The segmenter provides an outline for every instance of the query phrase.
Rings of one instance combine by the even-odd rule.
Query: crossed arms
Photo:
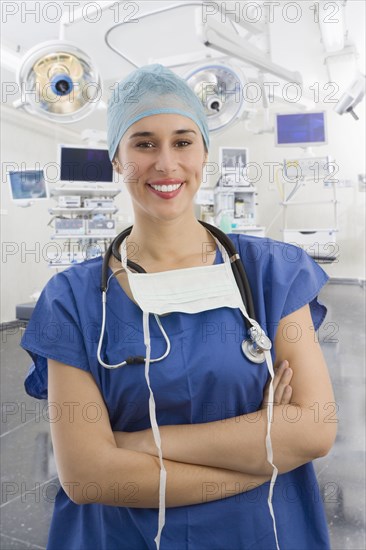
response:
[[[148,508],[158,507],[158,498],[160,466],[151,430],[129,433],[112,431],[106,407],[97,385],[88,372],[48,359],[49,376],[48,387],[49,401],[56,404],[61,413],[57,422],[51,422],[51,432],[58,471],[62,486],[70,498],[78,504],[91,503],[90,497],[84,488],[95,484],[92,501],[109,505]],[[267,459],[265,445],[267,426],[266,404],[259,411],[229,419],[199,424],[160,426],[164,464],[167,471],[167,484],[166,503],[167,507],[195,504],[219,499],[249,490],[268,481],[272,474],[272,468]],[[319,345],[316,341],[309,306],[305,306],[281,320],[275,340],[276,370],[286,358],[292,370],[291,392],[283,394],[282,399],[275,400],[271,433],[274,463],[281,474],[328,453],[334,442],[337,428],[336,405],[328,371]],[[89,422],[82,413],[83,406],[94,402],[102,413],[96,422]],[[278,396],[287,375],[280,371],[276,378]],[[288,329],[295,326],[302,336],[296,342],[289,336]],[[70,401],[79,403],[70,422]],[[208,487],[225,487],[224,491],[207,491]]]

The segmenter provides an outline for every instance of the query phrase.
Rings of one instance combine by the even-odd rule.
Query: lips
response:
[[[164,199],[171,199],[177,196],[180,192],[183,187],[184,183],[182,180],[159,180],[159,183],[156,181],[152,183],[148,183],[147,186],[151,192],[155,194],[157,196]],[[176,185],[180,183],[180,187],[178,189],[170,191],[160,191],[153,188],[152,185],[163,185],[167,186],[168,185]]]

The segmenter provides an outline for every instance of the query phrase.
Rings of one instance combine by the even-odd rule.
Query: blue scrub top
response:
[[[241,349],[245,328],[240,310],[225,307],[196,314],[174,313],[161,317],[161,322],[171,341],[171,352],[164,360],[150,365],[150,378],[156,404],[156,417],[159,425],[211,422],[256,411],[261,405],[265,385],[270,376],[266,364],[253,364],[245,358]],[[91,373],[108,408],[112,430],[117,431],[136,431],[150,428],[148,404],[149,394],[144,375],[144,364],[129,365],[111,371],[104,368],[97,362],[97,348],[101,326],[102,312],[100,287],[102,259],[96,258],[71,267],[53,276],[43,290],[20,344],[34,360],[25,381],[26,393],[37,398],[47,399],[47,357]],[[273,240],[235,234],[229,234],[243,261],[252,292],[257,319],[273,342],[280,319],[309,303],[315,329],[319,329],[327,309],[317,301],[317,294],[329,277],[301,248]],[[276,550],[273,524],[267,503],[269,488],[268,482],[255,489],[212,502],[166,509],[166,520],[161,539],[160,550]],[[143,509],[96,504],[76,505],[60,487],[56,498],[47,549],[52,550],[131,550],[156,549],[154,538],[157,532],[158,509]],[[312,462],[277,477],[272,500],[276,522],[280,550],[324,550],[330,548],[326,518]],[[107,364],[117,364],[132,355],[146,355],[143,338],[142,311],[124,292],[114,276],[110,282],[107,298],[107,318],[102,357]],[[151,358],[160,357],[166,351],[166,344],[154,317],[150,314]],[[222,257],[217,248],[215,263],[222,263]]]

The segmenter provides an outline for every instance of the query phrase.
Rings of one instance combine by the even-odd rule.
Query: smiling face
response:
[[[180,218],[191,218],[194,214],[193,199],[201,184],[203,166],[207,159],[207,154],[205,150],[202,135],[198,127],[190,118],[175,114],[159,114],[143,118],[129,127],[120,142],[114,162],[115,169],[121,174],[132,199],[136,221],[141,222],[148,217],[155,220],[168,221]]]

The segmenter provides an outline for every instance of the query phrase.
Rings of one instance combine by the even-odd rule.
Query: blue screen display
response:
[[[325,143],[326,139],[325,132],[325,122],[324,113],[298,113],[294,114],[281,114],[277,115],[277,141],[278,145],[285,145],[313,143]]]
[[[24,171],[10,171],[9,174],[11,190],[13,200],[45,199],[47,198],[47,193],[43,170],[26,170]]]
[[[66,147],[61,147],[61,180],[71,182],[85,182],[102,183],[106,182],[108,183],[113,181],[113,170],[111,162],[108,155],[108,151],[104,149],[94,149]]]

